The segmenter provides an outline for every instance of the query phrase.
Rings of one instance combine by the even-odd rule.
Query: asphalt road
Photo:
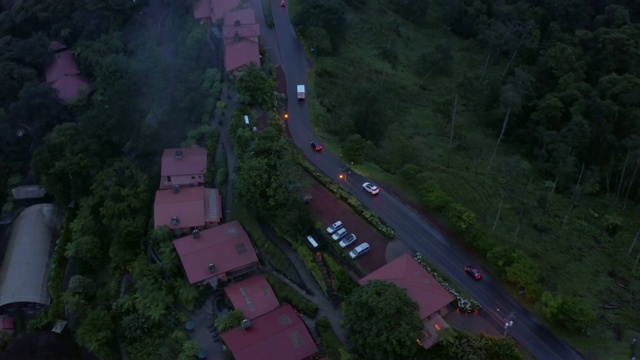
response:
[[[450,242],[433,226],[410,207],[382,189],[378,196],[372,197],[362,189],[361,184],[367,179],[355,173],[348,174],[344,181],[337,178],[344,164],[336,156],[325,149],[320,154],[310,148],[310,142],[321,143],[315,135],[310,121],[308,108],[305,101],[298,101],[296,97],[296,85],[306,84],[307,74],[307,65],[303,49],[297,38],[286,10],[279,7],[277,0],[272,0],[275,25],[280,62],[286,75],[289,98],[288,105],[288,129],[293,140],[303,150],[305,155],[324,173],[333,178],[396,230],[398,237],[397,241],[403,242],[409,249],[421,253],[428,259],[450,279],[454,281],[483,306],[483,311],[487,312],[495,321],[497,326],[504,327],[504,315],[514,312],[513,324],[508,330],[509,335],[513,337],[537,358],[546,360],[557,359],[561,360],[584,359],[581,355],[560,339],[541,323],[503,289],[487,274],[479,283],[467,276],[463,270],[465,265],[471,264],[471,260]]]

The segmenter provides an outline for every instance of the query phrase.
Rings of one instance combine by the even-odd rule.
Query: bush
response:
[[[230,329],[234,328],[240,325],[242,320],[245,318],[243,313],[238,310],[233,310],[226,315],[215,319],[215,324],[219,332],[223,332]]]
[[[276,277],[270,274],[263,274],[273,289],[276,295],[281,302],[291,305],[293,308],[311,318],[313,318],[317,315],[318,309],[317,305],[306,299],[285,283]]]
[[[419,187],[418,193],[418,197],[421,204],[426,207],[433,210],[438,211],[445,211],[452,205],[454,201],[449,197],[446,194],[440,187],[440,186],[432,181],[430,181]]]
[[[345,190],[330,179],[321,173],[312,165],[304,159],[300,159],[300,163],[305,170],[321,184],[335,195],[340,200],[345,202],[358,214],[367,221],[383,235],[390,240],[396,237],[395,229],[385,224],[379,217],[363,207],[359,200],[352,196]]]
[[[312,252],[302,243],[297,242],[293,243],[293,247],[299,255],[303,261],[305,265],[305,267],[309,270],[320,286],[325,294],[327,293],[327,286],[324,281],[322,274],[318,265],[315,260]]]
[[[320,317],[316,322],[315,326],[318,333],[320,337],[321,341],[327,352],[328,360],[341,360],[342,358],[340,349],[342,347],[340,342],[333,330],[330,323],[326,317]]]
[[[75,217],[75,213],[67,213],[63,227],[61,236],[56,245],[54,251],[50,273],[48,286],[52,299],[52,303],[48,311],[48,321],[53,322],[64,318],[64,310],[63,285],[66,268],[68,264],[68,259],[65,254],[65,250],[67,246],[72,240],[72,231],[70,226]]]
[[[331,277],[334,288],[341,300],[346,300],[359,285],[340,264],[329,255],[324,255],[323,259],[330,272]]]

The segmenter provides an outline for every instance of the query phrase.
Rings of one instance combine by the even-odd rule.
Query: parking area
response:
[[[349,206],[335,198],[331,192],[318,183],[314,181],[311,188],[311,194],[313,199],[309,204],[315,220],[321,222],[323,229],[338,220],[342,221],[348,232],[356,234],[357,240],[355,244],[347,248],[345,252],[364,242],[368,242],[371,248],[370,252],[360,257],[356,261],[365,273],[367,274],[386,264],[385,253],[389,241],[385,238],[352,210]]]

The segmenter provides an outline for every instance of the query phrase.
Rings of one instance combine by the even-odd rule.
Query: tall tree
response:
[[[407,291],[392,283],[381,281],[373,281],[354,291],[343,307],[343,320],[342,324],[348,334],[350,342],[359,354],[365,358],[374,360],[401,359],[409,359],[415,356],[419,348],[415,339],[422,339],[424,326],[419,316],[418,305],[408,296]]]

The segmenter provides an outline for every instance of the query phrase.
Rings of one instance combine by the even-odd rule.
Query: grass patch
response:
[[[288,304],[298,311],[311,318],[315,318],[318,311],[318,306],[312,302],[306,299],[284,282],[271,274],[266,273],[263,274],[273,289],[280,302]]]
[[[269,28],[273,29],[275,25],[272,13],[272,7],[271,5],[272,1],[270,0],[261,0],[261,6],[264,18],[266,23]]]
[[[248,211],[244,206],[235,201],[234,200],[232,211],[233,218],[238,220],[249,234],[262,255],[277,272],[289,278],[288,274],[295,273],[295,269],[288,259],[280,250],[277,246],[270,242],[264,234],[258,222]]]
[[[341,351],[342,346],[341,343],[334,332],[329,321],[326,317],[320,317],[316,322],[315,326],[318,333],[321,339],[321,341],[327,352],[328,360],[342,360]]]

